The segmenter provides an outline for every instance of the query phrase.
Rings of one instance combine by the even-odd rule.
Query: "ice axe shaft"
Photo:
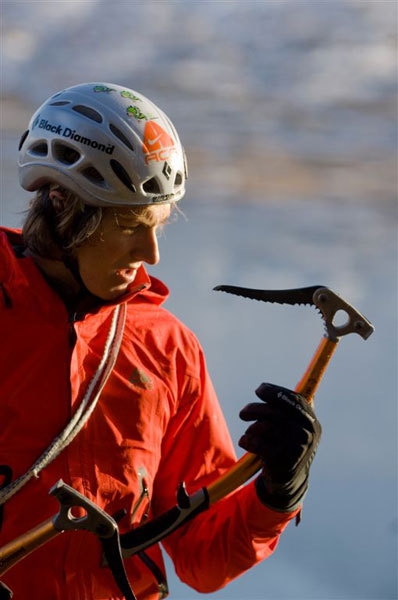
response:
[[[283,304],[307,304],[315,306],[321,313],[325,327],[325,335],[321,340],[304,374],[296,386],[295,391],[303,396],[308,402],[313,403],[314,395],[334,353],[341,337],[351,333],[356,333],[366,340],[373,333],[374,329],[371,323],[353,307],[339,296],[324,286],[317,286],[288,290],[256,290],[236,286],[221,285],[213,288],[217,291],[222,291],[236,295],[261,301]],[[255,455],[247,452],[229,471],[208,487],[209,499],[210,504],[222,498],[244,483],[262,468],[262,461]],[[342,312],[346,317],[346,321],[339,325],[335,323],[336,314]]]
[[[295,387],[295,391],[304,397],[308,402],[313,403],[314,396],[320,382],[337,347],[338,340],[331,340],[323,336],[306,370],[301,379]]]
[[[21,536],[4,545],[0,550],[0,575],[2,575],[23,558],[56,536],[61,532],[55,528],[52,519],[47,520]]]

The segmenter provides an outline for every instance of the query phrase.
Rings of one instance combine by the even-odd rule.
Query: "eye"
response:
[[[127,235],[131,235],[135,234],[141,225],[141,224],[136,221],[130,221],[132,220],[127,221],[123,219],[123,216],[119,216],[117,213],[113,213],[114,225],[118,231],[119,231],[123,234]],[[124,224],[123,221],[124,220]]]
[[[136,234],[139,229],[139,226],[125,226],[118,224],[117,225],[118,229],[122,231],[123,234],[128,235],[132,235]]]

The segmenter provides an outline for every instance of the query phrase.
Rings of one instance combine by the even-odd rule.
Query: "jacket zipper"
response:
[[[159,596],[159,600],[165,599],[169,594],[168,585],[166,575],[162,570],[148,555],[145,551],[141,551],[137,553],[137,555],[150,571],[156,580],[158,585]],[[147,499],[147,505],[144,513],[139,523],[142,524],[148,519],[151,503],[148,486],[145,478],[146,472],[144,468],[139,469],[139,473],[141,492],[132,512],[131,521],[133,521],[136,514],[140,506],[141,506],[145,499]]]

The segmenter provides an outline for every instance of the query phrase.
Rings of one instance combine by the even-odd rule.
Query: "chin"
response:
[[[114,288],[106,292],[103,292],[99,297],[103,300],[108,301],[115,300],[121,297],[127,292],[128,288],[128,286],[120,286],[116,288]]]

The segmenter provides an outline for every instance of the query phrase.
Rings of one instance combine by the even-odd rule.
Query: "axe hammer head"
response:
[[[294,289],[274,290],[263,290],[227,285],[219,285],[214,288],[215,291],[222,291],[239,296],[265,302],[295,305],[312,305],[321,313],[325,327],[325,336],[332,341],[337,341],[340,337],[352,333],[357,333],[365,340],[374,332],[374,327],[360,312],[338,295],[326,287],[321,285]],[[338,312],[344,315],[345,320],[342,324],[338,324],[335,319]]]

